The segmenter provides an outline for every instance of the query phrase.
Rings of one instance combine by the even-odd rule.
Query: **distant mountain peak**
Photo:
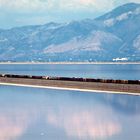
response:
[[[139,3],[131,2],[129,3],[127,3],[121,6],[129,6],[133,7],[134,5],[134,7],[140,5]]]
[[[95,19],[98,20],[104,20],[112,18],[115,18],[120,15],[124,13],[135,11],[137,8],[140,8],[140,4],[134,3],[128,3],[123,5],[122,5],[105,14],[104,15],[97,18]]]
[[[19,27],[6,30],[0,30],[0,61],[92,61],[123,61],[125,57],[125,61],[140,61],[140,8],[140,4],[132,3],[127,3],[127,4],[120,6],[104,15],[96,19],[87,19],[78,21],[74,21],[67,23],[59,23],[51,22],[43,25]]]

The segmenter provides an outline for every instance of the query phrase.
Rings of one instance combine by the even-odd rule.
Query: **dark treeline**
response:
[[[89,78],[85,78],[69,77],[60,77],[44,76],[39,76],[25,75],[21,75],[5,74],[0,74],[0,77],[15,78],[22,78],[31,79],[35,79],[50,80],[55,80],[68,81],[72,81],[87,82],[93,82],[106,83],[110,83],[125,84],[140,84],[140,80],[123,80],[107,79],[99,79]]]

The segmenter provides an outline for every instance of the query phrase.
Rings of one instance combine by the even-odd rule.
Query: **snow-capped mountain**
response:
[[[129,3],[119,7],[108,13],[98,18],[94,19],[87,19],[80,21],[75,21],[68,23],[54,23],[52,22],[44,25],[19,27],[6,30],[0,30],[0,61],[111,61],[115,60],[136,61],[140,61],[140,4]]]

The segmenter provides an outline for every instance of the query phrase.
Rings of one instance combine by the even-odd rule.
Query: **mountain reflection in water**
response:
[[[123,139],[132,140],[140,140],[139,128],[140,130],[140,96],[135,96],[108,94],[90,93],[74,91],[64,91],[41,89],[30,88],[16,87],[4,86],[0,86],[0,140],[44,140],[48,139],[55,140],[94,140],[98,139],[105,140],[125,140]]]

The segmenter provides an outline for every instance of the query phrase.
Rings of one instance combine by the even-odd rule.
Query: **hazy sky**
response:
[[[125,3],[132,2],[140,3],[140,0],[0,0],[0,28],[9,28],[17,26],[30,25],[40,24],[44,24],[51,21],[58,22],[68,22],[73,20],[77,20],[87,18],[94,18],[105,13],[105,12],[109,11],[114,8]]]

